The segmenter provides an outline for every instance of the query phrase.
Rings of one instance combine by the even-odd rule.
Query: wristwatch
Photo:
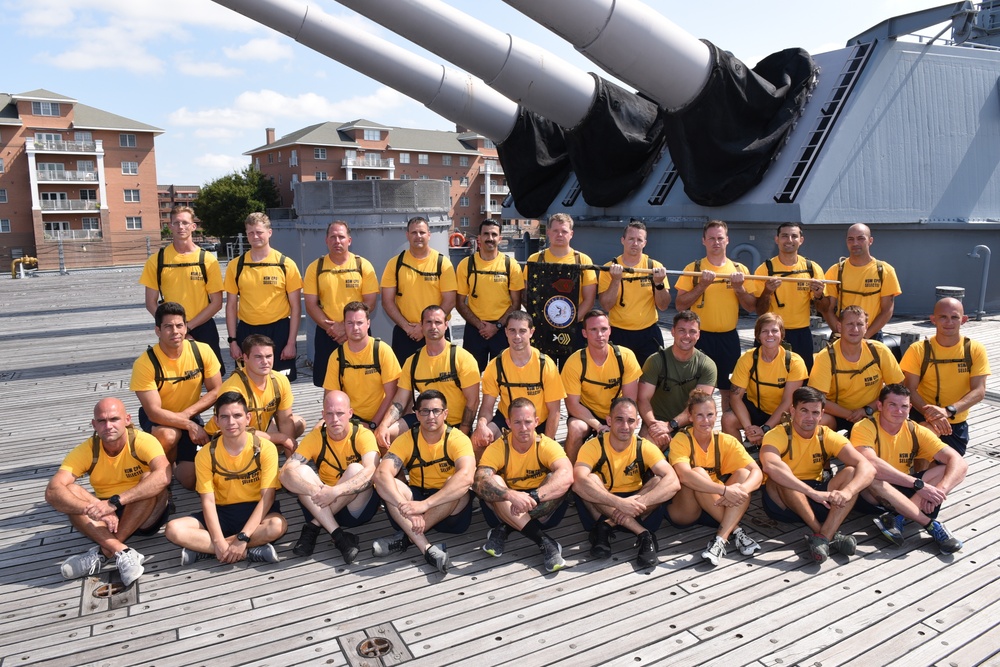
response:
[[[121,502],[119,494],[116,494],[107,499],[107,500],[111,505],[117,509],[122,509],[125,505]]]
[[[246,533],[241,531],[237,534],[236,538],[237,540],[242,542],[247,543],[250,541],[250,537]]]
[[[766,434],[766,433],[770,431],[772,427],[769,425],[765,424],[760,427],[762,432]]]
[[[666,289],[664,283],[660,283],[658,284],[654,284],[654,289],[661,291]]]
[[[874,413],[874,409],[870,406],[864,406],[864,411],[867,416],[872,416]]]
[[[527,494],[537,503],[541,503],[537,489],[533,489]]]
[[[945,408],[949,418],[954,418],[957,414],[957,410],[955,406],[953,405],[949,405]]]
[[[916,491],[918,491],[925,487],[925,482],[920,478],[914,478],[913,489]]]
[[[227,342],[230,343],[238,342],[236,337],[229,336],[228,338],[227,336]]]
[[[680,426],[676,419],[671,419],[668,423],[668,427],[670,428],[672,432],[676,433],[679,430]]]

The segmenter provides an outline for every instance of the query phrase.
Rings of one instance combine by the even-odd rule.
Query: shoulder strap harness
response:
[[[198,377],[199,375],[204,376],[204,365],[200,351],[195,341],[184,341],[189,344],[197,365],[197,370],[187,370],[184,375],[179,377],[165,377],[162,365],[156,355],[152,346],[147,347],[147,354],[154,370],[154,378],[158,392],[167,381],[175,384]]]

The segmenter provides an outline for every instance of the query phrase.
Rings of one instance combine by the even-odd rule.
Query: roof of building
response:
[[[13,100],[13,98],[10,94],[0,93],[0,125],[15,125],[19,126],[23,124],[17,113],[16,105]]]
[[[15,94],[13,97],[20,100],[27,100],[40,101],[45,100],[62,102],[77,103],[76,99],[43,89],[36,89],[36,90]]]
[[[75,99],[43,89],[14,94],[0,93],[0,125],[23,125],[16,108],[16,101],[51,101],[72,104],[74,112],[73,127],[77,129],[94,130],[122,130],[136,132],[150,132],[154,134],[163,134],[162,129],[80,103]]]
[[[327,122],[305,127],[284,136],[270,144],[262,145],[245,152],[244,155],[251,155],[265,151],[299,145],[360,148],[360,144],[345,133],[351,129],[360,128],[389,130],[388,145],[394,150],[407,150],[458,154],[462,153],[477,154],[477,150],[464,143],[460,138],[471,139],[468,133],[406,128],[382,125],[363,119],[359,119],[348,122]]]

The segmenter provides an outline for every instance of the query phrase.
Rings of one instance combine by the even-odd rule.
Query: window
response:
[[[254,159],[254,166],[255,170],[260,171],[260,158],[258,157]]]
[[[496,148],[495,144],[492,140],[488,139],[484,139],[484,143],[483,145],[484,149],[494,149]]]
[[[136,189],[124,189],[124,202],[140,202],[140,190]]]
[[[469,227],[470,225],[470,218],[466,216],[464,216],[460,218],[460,226],[463,227]]]
[[[97,201],[97,193],[96,189],[80,189],[80,199],[86,201]]]
[[[268,153],[268,164],[273,164],[274,160],[274,156],[273,153]]]
[[[36,133],[34,137],[36,143],[58,142],[62,140],[62,135],[59,133]]]
[[[315,181],[324,181],[328,180],[328,173],[325,171],[316,171],[315,174]]]
[[[127,161],[122,163],[121,168],[121,173],[125,175],[138,175],[138,162],[134,161]]]
[[[428,176],[426,175],[420,175],[420,180],[427,180],[428,178]]]
[[[82,220],[82,230],[91,230],[95,231],[100,229],[99,219],[95,217],[83,217]]]
[[[381,180],[381,176],[376,176],[366,175],[364,180]]]
[[[429,159],[428,154],[418,154],[418,163],[421,165],[428,165],[429,163]]]
[[[136,134],[131,134],[121,133],[120,136],[120,147],[135,148],[137,144],[136,141]]]
[[[381,141],[381,134],[380,130],[373,130],[366,129],[364,132],[364,140],[369,141]]]
[[[468,196],[464,195],[460,197],[459,205],[462,207],[468,207],[470,204],[470,200]]]
[[[446,176],[444,180],[445,180],[450,184],[454,183],[453,182],[453,180],[451,176]]]
[[[1,157],[0,160],[0,173],[4,173],[5,170],[4,165],[4,161]]]
[[[142,220],[141,216],[126,216],[126,230],[142,230]]]
[[[327,148],[314,148],[314,159],[319,160],[327,160]]]
[[[298,182],[298,174],[292,174],[290,178],[289,188],[294,194],[294,187]]]
[[[289,163],[290,166],[298,166],[297,150],[293,149],[290,154]]]
[[[77,160],[77,170],[81,172],[85,172],[92,173],[96,171],[95,162],[91,160]]]
[[[410,153],[399,153],[399,160],[400,164],[410,164],[411,162],[410,157]]]
[[[354,162],[357,158],[357,151],[353,149],[349,149],[344,151],[344,158],[349,161]]]
[[[462,176],[460,179],[460,185],[463,186],[468,186],[469,184],[469,180],[467,176]]]
[[[281,163],[282,159],[282,156],[281,151],[278,151],[277,155],[277,159],[278,163]]]
[[[32,102],[32,114],[40,116],[60,116],[60,104],[52,102]]]
[[[5,188],[4,189],[0,189],[0,203],[6,203],[8,202],[7,191]]]
[[[400,177],[400,180],[409,180],[411,179],[410,175],[406,174],[402,174]]]
[[[448,155],[442,155],[442,165],[445,166],[451,166],[452,162],[452,156]]]
[[[469,158],[466,156],[461,156],[459,159],[459,166],[465,167],[469,166]]]
[[[82,143],[93,143],[93,136],[91,132],[87,131],[76,131],[74,134],[74,141]]]
[[[0,219],[0,233],[11,233],[11,225],[9,219]]]
[[[40,175],[44,172],[46,180],[65,180],[65,167],[63,163],[48,163],[40,162],[36,164],[37,170]]]

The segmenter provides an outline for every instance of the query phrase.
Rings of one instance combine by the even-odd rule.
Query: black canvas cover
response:
[[[563,130],[550,121],[522,108],[512,131],[497,147],[498,157],[503,168],[508,187],[514,199],[518,213],[527,218],[542,218],[565,183],[570,173],[570,162]]]
[[[581,271],[580,265],[532,262],[527,265],[527,297],[526,310],[531,315],[535,329],[532,345],[546,354],[557,359],[565,359],[574,349],[574,330],[577,324]]]
[[[731,203],[760,182],[816,83],[818,68],[807,52],[796,48],[780,51],[767,57],[751,70],[731,54],[706,41],[712,53],[713,66],[707,84],[698,96],[683,108],[668,111],[663,125],[669,152],[689,198],[696,203],[707,206],[718,206]]]

